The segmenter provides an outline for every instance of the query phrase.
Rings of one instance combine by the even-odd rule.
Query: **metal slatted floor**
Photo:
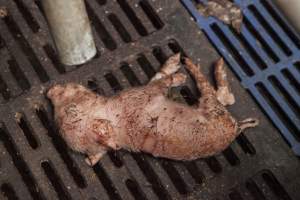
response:
[[[184,4],[196,20],[200,28],[203,29],[210,40],[227,61],[241,81],[242,85],[249,91],[286,139],[296,155],[300,156],[300,92],[299,88],[300,72],[299,64],[300,58],[300,37],[284,18],[272,2],[268,0],[236,0],[235,2],[243,9],[244,21],[240,35],[232,29],[213,18],[206,18],[200,15],[192,1],[188,0],[182,0]]]

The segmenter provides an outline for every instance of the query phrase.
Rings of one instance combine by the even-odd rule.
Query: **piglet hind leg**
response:
[[[235,103],[235,98],[233,94],[233,93],[230,92],[229,83],[227,79],[227,75],[224,66],[224,61],[222,58],[218,60],[215,65],[215,76],[217,87],[216,95],[218,100],[223,106],[232,105]]]
[[[201,96],[199,100],[203,98],[204,99],[212,100],[216,98],[216,94],[214,89],[208,81],[202,72],[201,73],[200,67],[199,65],[195,65],[190,58],[185,58],[185,61],[186,67],[195,80],[197,85],[197,87],[200,91],[201,92]]]

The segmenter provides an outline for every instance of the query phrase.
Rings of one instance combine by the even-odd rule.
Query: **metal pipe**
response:
[[[42,0],[43,8],[45,12],[53,39],[60,58],[61,62],[66,65],[77,65],[82,64],[93,58],[96,54],[96,49],[92,34],[92,32],[85,5],[84,0]]]
[[[300,33],[300,1],[298,0],[275,0],[275,2],[278,6],[280,9],[294,26],[296,30]]]

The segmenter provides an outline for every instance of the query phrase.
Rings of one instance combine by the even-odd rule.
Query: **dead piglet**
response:
[[[163,157],[178,160],[190,160],[210,156],[223,151],[240,134],[243,129],[256,126],[259,122],[252,118],[239,122],[227,111],[225,106],[233,104],[235,100],[233,95],[230,91],[222,59],[215,66],[216,89],[210,84],[200,70],[200,66],[194,65],[190,59],[185,58],[185,67],[195,79],[196,84],[202,95],[199,99],[199,104],[193,107],[170,100],[167,96],[170,88],[178,86],[184,83],[187,75],[179,72],[180,54],[171,57],[147,85],[128,89],[121,92],[115,96],[109,97],[98,95],[81,85],[72,83],[53,86],[46,95],[51,99],[55,109],[55,119],[60,129],[61,135],[72,149],[87,155],[86,162],[90,165],[95,165],[110,148],[114,150],[123,149],[136,152],[144,151],[158,157]]]

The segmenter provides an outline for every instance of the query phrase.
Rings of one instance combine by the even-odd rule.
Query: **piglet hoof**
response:
[[[85,160],[85,161],[89,166],[93,166],[92,162],[88,156]]]
[[[216,95],[218,100],[221,104],[225,106],[229,105],[233,105],[235,102],[235,98],[233,94],[229,91],[228,87],[220,87],[217,91]]]
[[[161,72],[166,75],[170,75],[177,72],[180,68],[180,61],[181,55],[182,54],[178,53],[168,59],[164,66],[162,67]]]
[[[85,161],[89,166],[93,166],[98,163],[101,158],[103,155],[102,153],[98,153],[98,154],[88,156],[85,160]]]
[[[181,73],[178,73],[173,75],[173,79],[172,82],[173,82],[172,86],[176,87],[181,85],[186,82],[187,76],[185,74]]]

